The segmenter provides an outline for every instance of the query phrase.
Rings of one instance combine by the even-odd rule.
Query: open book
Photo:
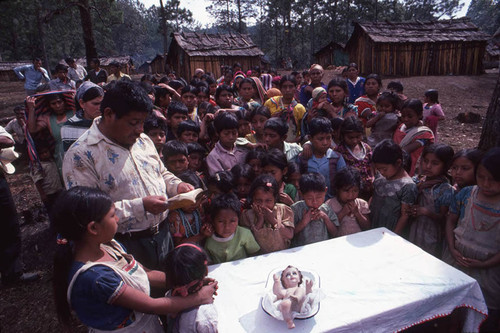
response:
[[[209,192],[202,189],[195,189],[195,190],[177,195],[168,199],[167,201],[168,209],[173,210],[186,207],[196,203],[197,200],[201,199],[201,197],[205,195]]]

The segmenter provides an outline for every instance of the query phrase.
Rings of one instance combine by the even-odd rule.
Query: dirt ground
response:
[[[0,289],[0,332],[53,332],[62,330],[56,319],[51,287],[52,258],[55,247],[54,238],[50,231],[45,212],[36,190],[29,176],[27,165],[19,165],[15,174],[7,177],[19,213],[23,240],[23,259],[26,271],[36,270],[42,272],[42,279],[37,282]],[[390,80],[399,80],[405,87],[404,93],[409,97],[422,98],[425,90],[433,88],[439,91],[440,101],[447,118],[439,124],[440,140],[452,146],[455,150],[474,147],[478,144],[484,119],[498,76],[498,70],[479,76],[455,76],[394,78],[382,80],[385,87]],[[5,126],[6,122],[13,118],[13,107],[23,102],[25,96],[22,82],[0,82],[0,125]],[[455,119],[458,114],[467,111],[479,113],[483,118],[480,124],[462,124]],[[326,71],[323,81],[327,83],[334,75],[332,71]],[[81,325],[75,324],[71,331],[75,332],[86,331]]]

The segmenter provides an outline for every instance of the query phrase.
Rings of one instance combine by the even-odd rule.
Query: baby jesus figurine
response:
[[[277,299],[281,301],[278,307],[282,314],[284,319],[286,322],[289,329],[291,329],[295,327],[292,316],[292,311],[301,312],[302,307],[306,299],[306,295],[312,292],[313,281],[306,280],[305,287],[302,285],[303,279],[302,273],[295,267],[289,265],[286,269],[281,272],[281,277],[277,274],[274,275],[273,293],[277,296]]]

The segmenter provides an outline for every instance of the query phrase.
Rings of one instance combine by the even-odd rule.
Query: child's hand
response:
[[[258,205],[254,203],[252,203],[252,209],[257,217],[259,217],[263,216],[263,211],[262,206]]]
[[[305,281],[306,289],[306,294],[308,294],[312,292],[313,282],[313,281],[308,279]]]
[[[315,220],[319,219],[324,220],[329,220],[329,218],[327,214],[323,211],[319,209],[315,209],[312,213],[311,217]]]
[[[308,209],[310,210],[305,210],[307,211],[303,214],[302,221],[305,225],[308,225],[310,222],[312,218],[312,209]]]
[[[200,232],[201,232],[203,236],[207,238],[212,236],[214,232],[213,228],[211,224],[206,223],[202,225],[201,228]]]
[[[359,210],[358,206],[356,205],[355,201],[351,201],[347,203],[346,206],[348,206],[351,214],[358,215],[360,213]]]
[[[213,303],[214,299],[214,297],[217,293],[218,286],[218,282],[214,280],[209,282],[198,291],[197,294],[198,295],[200,304],[209,304]]]
[[[275,282],[280,282],[280,275],[276,273],[276,274],[273,275],[273,278]]]
[[[279,195],[279,202],[283,203],[284,204],[289,206],[293,204],[294,202],[291,197],[287,194],[283,192],[280,192]]]
[[[469,264],[469,259],[465,257],[455,248],[451,249],[450,247],[450,252],[456,261],[458,265],[465,267],[470,267]]]

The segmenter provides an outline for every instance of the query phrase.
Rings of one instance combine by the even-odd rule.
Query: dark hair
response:
[[[271,117],[271,114],[269,108],[263,105],[262,105],[253,109],[248,116],[248,119],[251,123],[251,121],[255,116],[260,115],[265,117],[268,119],[272,118]]]
[[[55,67],[55,72],[63,71],[67,72],[68,70],[68,66],[67,66],[63,64],[57,64]]]
[[[169,105],[167,109],[167,118],[171,118],[174,114],[178,113],[183,115],[188,116],[189,112],[187,106],[183,103],[179,101],[172,101]]]
[[[141,87],[145,90],[148,95],[151,94],[155,95],[155,99],[156,97],[156,93],[155,89],[150,82],[142,81],[139,83]]]
[[[192,143],[189,143],[186,145],[188,150],[188,154],[199,153],[203,155],[204,156],[207,152],[205,148],[200,144],[196,142]]]
[[[221,210],[225,209],[229,209],[235,212],[239,218],[240,215],[241,203],[234,193],[225,193],[212,200],[210,207],[210,216],[213,221],[217,215]]]
[[[42,61],[41,58],[37,57],[34,57],[32,61],[33,62],[41,62]]]
[[[390,91],[385,91],[381,93],[377,99],[376,103],[377,105],[382,101],[387,101],[393,106],[394,110],[397,110],[401,103],[401,99],[399,97],[397,93]]]
[[[284,122],[281,118],[275,117],[271,117],[265,122],[264,129],[269,129],[277,133],[281,137],[283,137],[287,135],[289,129],[288,124]]]
[[[396,91],[398,93],[402,93],[404,89],[404,88],[401,82],[397,81],[392,81],[387,85],[387,89],[390,89]]]
[[[184,87],[183,87],[181,91],[181,96],[186,93],[191,93],[195,95],[195,97],[198,93],[198,89],[194,86],[192,85],[188,85]]]
[[[439,99],[438,91],[434,89],[428,89],[424,94],[425,96],[429,98],[431,102],[439,104],[439,102],[438,97]]]
[[[445,175],[446,173],[451,166],[452,160],[453,162],[454,152],[453,148],[445,144],[430,144],[432,145],[425,146],[421,154],[422,158],[427,154],[431,153],[435,154],[438,159],[445,164],[445,168],[443,171]]]
[[[223,91],[227,91],[231,93],[234,97],[234,93],[233,90],[230,86],[226,84],[223,84],[218,87],[217,88],[215,94],[215,100],[217,101],[220,95]]]
[[[205,109],[205,114],[210,113],[214,114],[216,111],[215,107],[209,102],[202,102],[198,107],[198,109]]]
[[[287,175],[288,177],[292,174],[295,173],[301,173],[299,164],[295,162],[289,162],[287,165],[288,171]]]
[[[168,86],[172,87],[175,90],[179,90],[177,89],[182,88],[186,85],[180,80],[173,80],[169,82],[168,81]]]
[[[473,163],[474,167],[474,171],[476,172],[477,167],[479,164],[483,156],[483,152],[478,149],[463,149],[457,152],[456,152],[452,159],[451,164],[453,164],[457,159],[462,157],[467,159]]]
[[[238,121],[235,115],[229,112],[220,112],[214,119],[213,123],[215,127],[217,133],[219,133],[223,130],[234,129],[238,129]]]
[[[165,161],[166,160],[170,157],[178,155],[183,155],[187,157],[188,156],[188,152],[187,147],[185,143],[177,140],[171,140],[165,143],[163,150],[162,150]]]
[[[197,172],[187,169],[189,170],[184,171],[177,176],[179,179],[186,183],[193,185],[195,189],[202,188],[203,188],[203,184],[201,179],[200,178],[196,173]]]
[[[358,66],[357,64],[353,62],[354,63],[350,63],[347,67],[347,69],[351,68],[352,67],[356,69],[357,70],[358,70]]]
[[[280,80],[279,82],[280,90],[282,86],[285,82],[292,82],[295,87],[297,84],[296,79],[294,75],[283,75]]]
[[[372,163],[388,164],[395,165],[399,159],[403,163],[403,152],[400,146],[391,140],[389,139],[385,139],[376,145],[373,151],[372,158]]]
[[[167,124],[164,118],[158,117],[155,113],[151,112],[146,118],[144,124],[144,133],[148,134],[151,130],[158,129],[162,130],[163,132],[167,133]]]
[[[44,96],[44,97],[47,103],[50,104],[50,102],[55,100],[60,99],[66,103],[66,100],[63,94],[61,93],[53,93],[45,95]]]
[[[348,133],[365,133],[364,129],[363,124],[359,119],[359,118],[354,116],[350,116],[350,117],[345,118],[342,123],[340,128],[341,132],[342,137],[343,136]]]
[[[234,184],[234,179],[233,174],[229,171],[218,171],[220,172],[216,172],[213,176],[208,177],[207,181],[207,185],[212,185],[216,187],[220,192],[225,193],[229,193],[233,190]]]
[[[69,58],[65,58],[65,62],[69,65],[75,62],[76,61],[72,58],[68,57]]]
[[[108,65],[111,66],[119,68],[121,67],[120,63],[117,61],[113,61]]]
[[[91,58],[90,62],[95,64],[99,66],[100,66],[100,60],[97,58]]]
[[[250,111],[244,108],[240,108],[234,113],[238,121],[243,120],[250,122],[249,118],[250,114]]]
[[[355,186],[361,189],[361,177],[359,172],[357,169],[350,167],[346,167],[336,173],[335,177],[332,184],[334,194],[337,195],[339,190],[346,187],[350,187]]]
[[[200,126],[190,119],[188,119],[186,120],[181,122],[178,126],[177,132],[177,136],[180,137],[182,133],[186,131],[190,131],[194,132],[198,134],[200,133]]]
[[[236,183],[239,178],[245,178],[251,181],[255,178],[255,175],[253,170],[251,166],[247,164],[237,164],[231,168],[231,172],[234,180]]]
[[[106,91],[101,104],[101,113],[104,113],[104,110],[109,107],[115,114],[118,119],[128,114],[133,111],[139,112],[150,113],[153,106],[151,100],[141,86],[135,82],[119,80],[110,90]]]
[[[484,155],[479,164],[483,166],[492,176],[495,181],[500,181],[500,168],[498,167],[500,164],[500,147],[496,147],[492,148]],[[476,175],[477,173],[477,167],[476,169]]]
[[[261,189],[266,192],[271,192],[274,198],[276,204],[279,200],[279,186],[274,177],[268,174],[262,174],[255,179],[252,183],[249,192],[249,202],[252,203],[254,194],[257,189]]]
[[[331,121],[331,126],[333,131],[334,131],[341,128],[342,125],[344,120],[343,118],[338,117],[336,118],[332,118]]]
[[[247,163],[250,161],[256,159],[261,161],[265,158],[266,152],[260,149],[253,149],[255,150],[250,150],[246,155],[245,159],[245,163],[249,164]]]
[[[305,194],[309,192],[321,192],[326,191],[327,187],[326,186],[326,181],[323,175],[319,173],[314,172],[312,173],[306,173],[302,175],[299,181],[299,185],[301,193]]]
[[[262,161],[262,167],[264,167],[268,165],[274,166],[282,170],[283,170],[288,167],[288,162],[285,154],[282,150],[277,148],[273,148],[268,151],[265,155],[264,159]]]
[[[146,81],[150,81],[152,84],[156,84],[158,83],[156,77],[154,75],[150,74],[145,74],[141,77],[140,81],[142,82]]]
[[[156,86],[154,87],[155,93],[155,104],[159,106],[160,100],[160,98],[164,98],[165,96],[170,95],[171,97],[171,92],[166,88],[158,86]]]
[[[256,88],[256,84],[255,83],[252,79],[248,78],[244,78],[240,83],[239,87],[241,90],[242,85],[246,83],[249,84],[251,84],[254,89]]]
[[[37,139],[35,142],[35,148],[38,153],[39,153],[45,150],[49,150],[49,152],[52,152],[53,150],[51,146],[52,146],[50,141],[46,139]]]
[[[92,100],[98,97],[103,97],[104,95],[104,90],[100,87],[92,87],[85,91],[85,93],[81,96],[81,100],[82,100],[85,102]]]
[[[383,85],[382,86],[382,81],[379,75],[377,74],[370,74],[366,77],[365,81],[365,85],[369,79],[375,79],[379,86],[379,89],[382,89]]]
[[[346,80],[338,77],[335,77],[329,82],[326,90],[328,91],[331,87],[337,86],[344,90],[344,92],[347,96],[349,93],[348,86]]]
[[[200,84],[197,88],[197,95],[201,93],[205,94],[209,99],[210,97],[210,92],[209,87]]]
[[[420,119],[423,117],[423,107],[422,102],[418,99],[407,99],[403,104],[401,110],[408,108],[414,111]]]
[[[312,119],[311,122],[310,121],[309,126],[310,137],[313,137],[318,134],[324,133],[328,133],[328,134],[332,133],[332,129],[330,120],[324,117],[319,117]]]
[[[239,62],[235,62],[237,63],[234,63],[232,67],[234,67],[232,68],[238,67],[242,68],[241,64]]]
[[[62,192],[58,197],[52,211],[52,221],[56,231],[63,238],[67,240],[66,244],[58,245],[54,256],[54,263],[53,286],[55,297],[56,308],[59,320],[63,323],[69,323],[71,318],[71,311],[67,300],[68,278],[71,267],[74,260],[72,247],[73,241],[80,241],[86,233],[88,224],[94,221],[98,223],[105,217],[112,207],[113,203],[109,195],[96,188],[77,186]]]
[[[207,85],[215,84],[216,82],[216,80],[212,77],[208,75],[206,75],[202,77],[202,78],[206,79],[204,80],[209,84]]]
[[[305,70],[303,70],[302,73],[303,76],[309,75],[309,70],[307,69]]]
[[[185,243],[178,246],[169,252],[165,260],[165,266],[167,289],[171,289],[177,287],[185,286],[189,284],[193,281],[199,280],[200,283],[190,287],[187,291],[187,294],[191,294],[197,292],[202,284],[202,281],[207,274],[207,266],[208,258],[205,252],[201,248],[194,244],[189,243]]]
[[[291,75],[296,76],[299,74],[301,74],[297,71],[293,71],[289,74]]]

